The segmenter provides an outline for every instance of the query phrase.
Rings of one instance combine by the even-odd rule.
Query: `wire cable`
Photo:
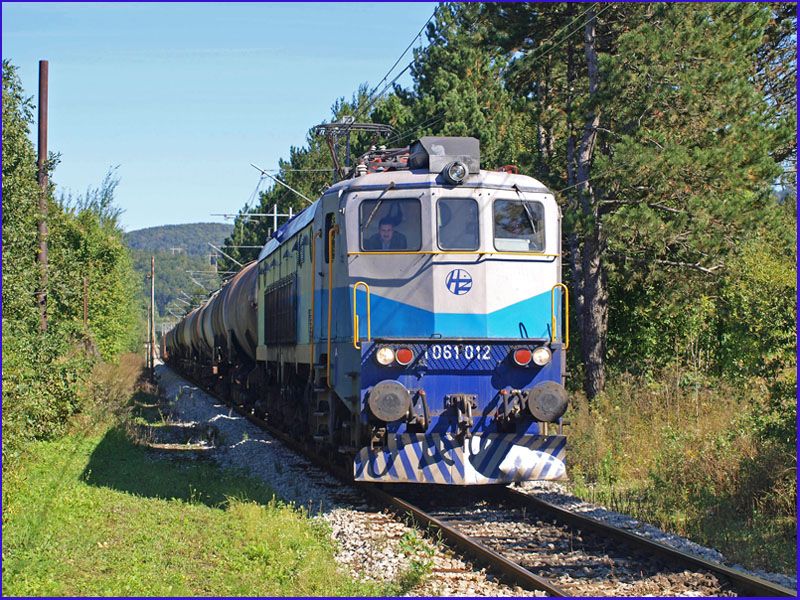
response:
[[[429,118],[398,134],[387,140],[387,146],[394,144],[411,136],[421,129],[431,127],[446,119],[446,114],[440,114]]]
[[[414,59],[405,66],[403,70],[398,73],[376,96],[353,117],[353,121],[348,125],[344,131],[345,134],[349,132],[356,122],[362,112],[369,109],[382,97],[386,90],[393,86],[398,79],[414,64]]]
[[[599,5],[599,2],[595,2],[587,9],[582,13],[572,19],[553,33],[552,35],[539,44],[539,46],[532,52],[531,56],[525,58],[531,59],[535,58],[536,53],[545,48],[547,43],[557,37],[566,29],[573,25],[584,16]]]
[[[386,81],[392,72],[412,47],[415,42],[422,34],[427,26],[435,16],[438,5],[427,20],[402,53],[397,59],[384,76],[373,89],[364,100],[364,102],[370,101],[367,106],[371,106],[376,101],[372,97],[384,81]],[[365,107],[363,105],[356,108],[353,119],[353,124],[363,112]],[[413,60],[392,82],[385,87],[377,97],[380,97],[388,86],[393,84],[413,63]]]

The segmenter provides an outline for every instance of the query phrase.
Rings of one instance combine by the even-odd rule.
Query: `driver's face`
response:
[[[380,225],[379,232],[380,237],[383,242],[390,242],[393,236],[393,225],[389,224]]]

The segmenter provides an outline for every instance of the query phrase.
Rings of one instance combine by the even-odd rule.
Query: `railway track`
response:
[[[677,595],[732,596],[796,596],[795,591],[771,582],[698,557],[549,503],[533,496],[504,486],[473,488],[392,485],[383,487],[354,483],[351,474],[251,413],[200,386],[204,390],[256,425],[262,428],[316,465],[326,469],[344,483],[356,487],[378,505],[389,507],[397,514],[435,532],[452,547],[490,567],[505,579],[529,590],[540,590],[551,596]]]
[[[528,572],[527,576],[513,575],[520,585],[535,586],[554,596],[634,596],[657,595],[752,596],[795,596],[794,591],[765,580],[695,556],[543,501],[531,495],[506,487],[497,487],[491,490],[459,490],[457,494],[443,490],[418,490],[407,488],[396,493],[406,506],[414,506],[421,521],[429,519],[434,528],[444,527],[455,533],[445,536],[467,552],[480,556],[487,547],[515,566],[515,573],[521,568]],[[493,565],[505,573],[505,565],[489,557]]]

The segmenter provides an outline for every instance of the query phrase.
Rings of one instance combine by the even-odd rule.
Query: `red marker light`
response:
[[[527,366],[531,362],[532,358],[532,353],[530,349],[525,348],[522,348],[514,350],[513,355],[513,359],[516,364],[520,366]]]
[[[396,362],[403,366],[410,364],[414,360],[414,355],[411,349],[403,347],[397,349],[395,355]]]

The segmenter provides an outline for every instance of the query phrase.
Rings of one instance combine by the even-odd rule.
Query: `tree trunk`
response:
[[[583,248],[583,265],[582,272],[584,283],[584,308],[581,325],[581,347],[584,366],[584,390],[588,398],[593,399],[603,390],[605,383],[605,358],[608,316],[608,294],[605,270],[602,263],[602,251],[599,231],[595,230],[584,239]]]
[[[568,44],[567,49],[567,83],[566,104],[565,108],[567,123],[566,156],[567,188],[569,192],[567,196],[567,208],[571,214],[566,237],[569,265],[571,277],[570,281],[572,290],[571,297],[573,301],[574,313],[579,319],[579,332],[582,332],[582,317],[584,308],[583,295],[583,284],[580,230],[580,220],[574,218],[580,210],[579,193],[577,189],[578,178],[576,171],[576,146],[575,133],[572,110],[573,104],[573,92],[577,76],[573,44]],[[571,8],[568,12],[568,17],[572,17]]]
[[[605,270],[602,260],[604,244],[596,194],[590,182],[592,161],[597,139],[597,129],[600,123],[600,111],[597,99],[600,81],[595,34],[596,14],[593,9],[589,14],[584,33],[584,45],[589,84],[590,110],[586,117],[579,148],[576,153],[576,186],[579,197],[583,237],[581,248],[581,291],[582,303],[580,317],[582,358],[584,365],[584,390],[591,400],[602,391],[605,383],[605,357],[608,315],[608,294]]]

